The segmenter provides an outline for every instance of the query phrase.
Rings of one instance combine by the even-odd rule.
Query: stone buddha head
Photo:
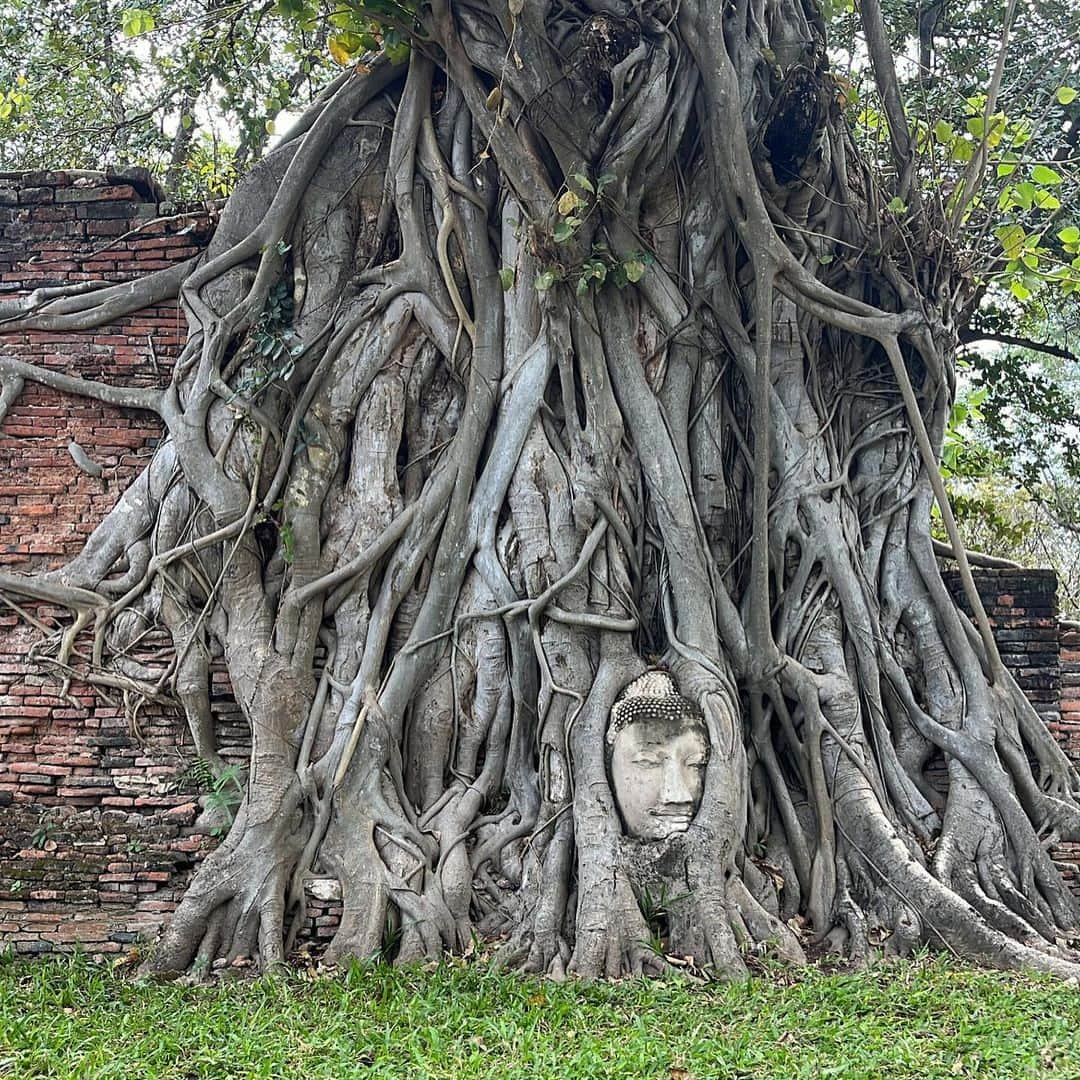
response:
[[[617,699],[610,714],[606,737],[612,787],[627,834],[642,840],[661,840],[687,831],[700,804],[709,754],[708,734],[701,712],[687,699],[680,695],[672,678],[663,671],[650,671],[628,685]]]

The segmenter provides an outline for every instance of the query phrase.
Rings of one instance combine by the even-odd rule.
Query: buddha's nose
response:
[[[676,805],[689,807],[693,805],[693,794],[685,774],[686,770],[676,760],[669,760],[664,764],[663,779],[660,795],[662,804],[671,806]]]

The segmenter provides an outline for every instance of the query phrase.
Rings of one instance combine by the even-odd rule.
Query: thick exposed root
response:
[[[295,799],[285,800],[265,822],[248,825],[249,807],[243,806],[225,842],[207,857],[144,968],[158,976],[174,976],[189,970],[204,975],[216,959],[258,958],[263,970],[284,964],[285,890],[291,866],[299,852],[297,823],[298,805]]]

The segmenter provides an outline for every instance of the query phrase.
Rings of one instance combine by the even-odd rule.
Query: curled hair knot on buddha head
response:
[[[618,731],[639,720],[682,722],[686,726],[700,727],[702,733],[706,730],[703,716],[695,704],[680,694],[673,678],[667,672],[652,668],[626,686],[616,700],[611,711],[606,733],[606,740],[609,747],[613,744]]]

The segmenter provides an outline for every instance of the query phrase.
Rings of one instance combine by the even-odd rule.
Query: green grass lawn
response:
[[[787,980],[701,987],[673,981],[559,985],[500,974],[482,964],[446,963],[426,969],[356,968],[334,979],[275,978],[227,981],[203,987],[142,983],[81,959],[0,964],[0,1077],[219,1077],[628,1078],[679,1080],[731,1077],[1080,1077],[1080,990],[1050,980],[974,971],[940,961],[904,963],[857,975],[807,971]]]

